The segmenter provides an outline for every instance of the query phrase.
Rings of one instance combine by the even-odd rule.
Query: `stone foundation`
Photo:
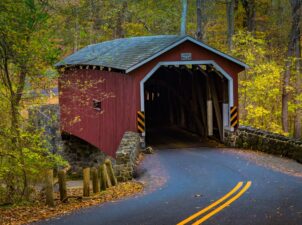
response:
[[[71,167],[71,170],[73,173],[80,174],[82,173],[82,168],[85,167],[94,167],[98,166],[102,163],[103,163],[107,155],[94,146],[81,139],[74,136],[68,136],[70,137],[64,139],[63,144],[63,156],[69,163]]]
[[[135,166],[136,166],[136,160],[139,154],[140,150],[140,137],[138,133],[126,131],[122,139],[119,147],[116,153],[116,161],[115,170],[118,181],[125,181],[130,180],[133,178]]]
[[[277,134],[257,129],[250,127],[240,126],[235,132],[225,131],[225,137],[224,141],[227,146],[240,148],[257,150],[269,153],[270,154],[278,155],[290,158],[302,163],[302,140],[299,140],[287,137]]]
[[[29,115],[33,123],[36,127],[45,129],[45,136],[48,143],[48,147],[51,152],[61,154],[69,163],[71,167],[71,172],[77,176],[82,174],[82,167],[92,167],[100,165],[104,162],[105,158],[109,158],[107,155],[94,146],[79,138],[68,134],[63,134],[63,141],[61,138],[61,133],[59,129],[59,105],[46,105],[33,108],[29,113]],[[126,132],[123,137],[116,153],[116,161],[112,158],[110,158],[113,164],[118,181],[125,181],[133,179],[136,161],[140,151],[140,137],[138,133],[132,132]]]

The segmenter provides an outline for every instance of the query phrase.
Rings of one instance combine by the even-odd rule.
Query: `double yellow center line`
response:
[[[207,212],[213,208],[217,206],[224,201],[228,200],[212,211],[202,217],[192,224],[193,225],[198,225],[202,223],[219,212],[242,196],[250,187],[252,183],[251,181],[248,181],[244,186],[242,189],[243,183],[244,182],[239,182],[232,190],[222,197],[210,205],[205,208],[194,214],[177,224],[178,225],[184,225],[200,216],[201,215]],[[237,194],[232,197],[231,196],[239,190],[240,189],[241,189]]]

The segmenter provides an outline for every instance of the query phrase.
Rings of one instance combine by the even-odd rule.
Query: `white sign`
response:
[[[192,60],[192,53],[181,53],[181,60],[183,61],[187,61]]]

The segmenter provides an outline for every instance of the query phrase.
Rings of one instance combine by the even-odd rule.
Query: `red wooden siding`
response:
[[[133,77],[111,72],[92,70],[77,70],[76,72],[68,71],[60,78],[60,95],[61,117],[61,130],[81,138],[82,139],[97,147],[109,155],[114,156],[120,141],[123,135],[126,130],[131,130],[135,131],[136,127],[136,118],[129,115],[136,115],[136,108],[134,103],[136,97],[133,91]],[[97,111],[93,108],[93,99],[101,100],[101,112]],[[103,79],[103,82],[98,82]],[[109,97],[104,94],[109,94]]]
[[[136,93],[139,97],[140,93],[139,84],[140,82],[150,70],[160,62],[165,61],[181,61],[181,53],[188,52],[192,53],[192,61],[205,60],[213,60],[229,74],[233,78],[234,92],[234,105],[238,105],[238,73],[244,70],[244,68],[234,63],[199,46],[191,42],[187,41],[185,42],[153,60],[133,71],[128,74],[135,77],[135,83],[137,83],[134,88],[137,88]],[[138,98],[136,103],[139,110],[140,108],[140,98]]]
[[[160,61],[180,61],[180,54],[184,52],[192,52],[192,60],[213,60],[225,70],[229,74],[233,77],[234,85],[234,102],[238,107],[238,81],[237,77],[238,73],[244,70],[244,68],[191,42],[187,41],[128,74],[122,74],[114,72],[91,70],[85,70],[67,71],[61,76],[59,84],[60,88],[61,124],[61,129],[86,141],[97,147],[109,155],[114,156],[123,135],[125,131],[136,131],[136,113],[140,108],[140,82],[147,73]],[[104,111],[100,112],[93,109],[93,99],[102,101],[101,106]],[[113,96],[103,99],[104,94],[112,93]],[[86,90],[84,85],[86,81]],[[103,79],[103,82],[98,82]]]

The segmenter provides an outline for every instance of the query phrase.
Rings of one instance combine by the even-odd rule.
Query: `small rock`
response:
[[[150,147],[145,148],[143,151],[143,153],[148,154],[153,154],[154,152],[153,148],[149,146]]]

